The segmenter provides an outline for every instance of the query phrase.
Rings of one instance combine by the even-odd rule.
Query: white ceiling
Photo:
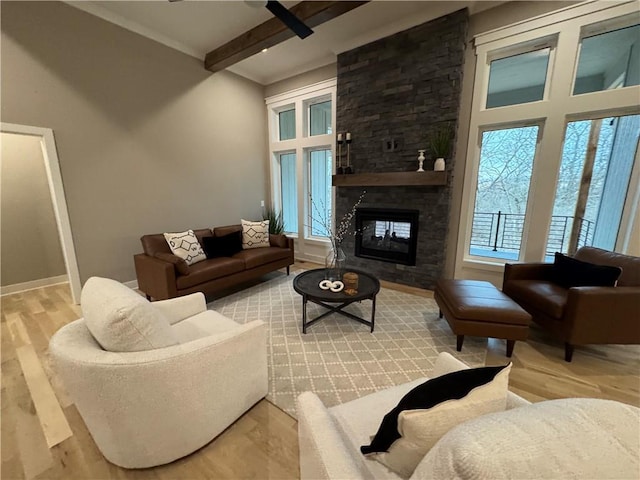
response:
[[[374,0],[339,17],[314,28],[314,34],[304,40],[294,37],[262,53],[253,56],[227,69],[265,85],[312,69],[335,62],[338,54],[468,6],[472,14],[504,2],[472,1],[390,1]],[[242,0],[228,1],[206,1],[186,0],[179,2],[170,2],[166,0],[140,0],[136,1],[70,1],[66,3],[202,60],[208,52],[220,46],[272,17],[266,8],[253,8]],[[285,2],[284,6],[290,7],[298,2]]]

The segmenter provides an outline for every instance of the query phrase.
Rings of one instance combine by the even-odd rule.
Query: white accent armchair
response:
[[[266,339],[264,323],[260,321],[240,325],[216,312],[207,310],[204,295],[198,293],[187,296],[151,303],[145,310],[158,312],[159,321],[168,321],[175,340],[172,345],[143,351],[117,352],[104,350],[91,333],[84,318],[62,327],[51,339],[49,349],[56,369],[100,450],[109,462],[127,468],[144,468],[168,463],[187,455],[207,444],[262,398],[266,395],[268,389]],[[97,279],[91,297],[101,291],[107,296],[127,297],[122,284],[106,279]],[[91,313],[95,322],[96,309],[114,307],[106,301],[95,302],[95,298],[88,299],[94,303]],[[126,310],[119,305],[114,312],[119,322]],[[138,298],[130,300],[136,305],[141,297],[129,289]],[[83,311],[86,317],[90,309],[83,306]]]

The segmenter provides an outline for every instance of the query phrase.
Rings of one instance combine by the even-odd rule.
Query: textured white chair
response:
[[[127,468],[143,468],[169,463],[193,452],[211,441],[265,395],[268,388],[265,326],[260,320],[240,325],[216,312],[208,310],[202,293],[151,303],[116,281],[93,277],[83,287],[82,304],[84,317],[63,327],[51,338],[49,349],[56,369],[101,452],[112,463]],[[167,346],[155,348],[159,343]]]

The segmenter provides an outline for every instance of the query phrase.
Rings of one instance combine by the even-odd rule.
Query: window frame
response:
[[[579,57],[579,46],[583,36],[583,27],[610,22],[618,27],[617,19],[636,13],[636,3],[623,3],[590,2],[576,5],[502,28],[477,35],[474,39],[476,58],[476,74],[473,83],[473,94],[463,186],[455,264],[455,277],[467,278],[471,275],[485,275],[477,271],[485,271],[490,275],[501,273],[507,260],[489,258],[470,255],[469,251],[480,157],[481,132],[497,128],[520,126],[524,124],[540,124],[539,136],[530,184],[520,257],[519,261],[533,262],[543,261],[561,160],[566,123],[580,117],[595,115],[605,117],[640,113],[637,100],[640,96],[640,86],[633,86],[572,96]],[[532,45],[550,38],[556,38],[556,46],[552,50],[554,59],[549,61],[544,99],[539,101],[486,109],[490,61],[512,55],[522,46]],[[622,221],[632,219],[625,204]],[[633,174],[636,178],[639,167],[636,162]],[[630,190],[627,198],[638,194]],[[620,236],[624,234],[621,227]]]
[[[285,152],[296,152],[296,185],[298,201],[298,233],[286,233],[296,240],[296,257],[322,263],[331,244],[327,237],[311,236],[308,219],[311,206],[309,200],[309,168],[310,156],[306,153],[311,150],[330,150],[333,161],[331,174],[335,173],[335,133],[316,135],[310,135],[310,105],[331,100],[331,131],[336,132],[336,91],[337,79],[333,78],[328,80],[273,96],[265,98],[267,111],[269,134],[269,166],[272,204],[279,208],[282,196],[280,180],[279,159],[275,154]],[[296,138],[288,140],[279,141],[279,118],[277,114],[281,111],[289,109],[292,105],[295,106],[296,130]],[[335,206],[335,189],[332,188],[331,201]],[[332,217],[336,214],[334,208]]]

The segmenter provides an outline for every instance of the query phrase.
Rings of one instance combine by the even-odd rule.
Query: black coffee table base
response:
[[[349,271],[358,275],[358,287],[353,296],[347,295],[344,291],[336,292],[321,289],[318,284],[326,278],[326,269],[314,269],[301,273],[294,278],[293,283],[294,290],[303,297],[302,333],[306,334],[307,327],[312,325],[333,313],[337,313],[370,327],[370,331],[374,332],[375,312],[375,298],[380,289],[379,280],[372,275],[362,271],[351,269]],[[364,300],[372,300],[371,320],[366,320],[343,309],[349,305]],[[312,320],[308,320],[307,311],[307,305],[309,301],[321,306],[328,310]]]
[[[343,310],[347,306],[357,301],[361,301],[362,299],[347,301],[335,306],[323,302],[309,297],[307,295],[303,295],[303,307],[302,330],[303,334],[306,334],[307,327],[312,325],[327,316],[333,313],[338,313],[349,318],[357,321],[365,325],[370,326],[370,332],[373,333],[375,321],[375,295],[371,298],[372,304],[371,320],[369,321]],[[328,311],[311,320],[307,321],[307,302],[310,301],[327,309]]]

